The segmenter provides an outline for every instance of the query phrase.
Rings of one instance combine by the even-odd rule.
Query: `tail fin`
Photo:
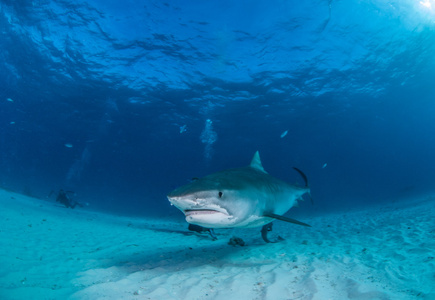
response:
[[[303,178],[305,182],[305,186],[308,187],[308,180],[306,175],[299,169],[295,167],[292,168],[297,171]]]
[[[297,171],[303,178],[305,182],[305,187],[309,188],[308,184],[308,180],[306,175],[299,169],[295,167],[292,168]],[[314,204],[313,201],[310,191],[311,190],[308,190],[308,194],[310,198],[312,205]]]

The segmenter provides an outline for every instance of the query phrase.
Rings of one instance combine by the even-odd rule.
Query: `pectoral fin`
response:
[[[279,220],[291,223],[304,226],[310,227],[312,226],[305,223],[298,221],[294,219],[289,218],[282,216],[270,213],[268,214],[266,214],[263,216],[273,218]]]

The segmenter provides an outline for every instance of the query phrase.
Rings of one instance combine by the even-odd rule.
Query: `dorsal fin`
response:
[[[250,166],[251,167],[258,170],[263,172],[267,174],[267,173],[264,169],[262,165],[259,153],[259,151],[256,151],[251,161]]]

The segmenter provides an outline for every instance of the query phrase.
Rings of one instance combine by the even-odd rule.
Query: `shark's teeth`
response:
[[[203,210],[200,209],[196,210],[184,210],[185,216],[204,214],[210,214],[221,213],[221,212],[214,210]]]

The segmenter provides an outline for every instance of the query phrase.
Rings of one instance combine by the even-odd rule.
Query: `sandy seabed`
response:
[[[305,218],[301,220],[314,226],[309,228],[276,221],[270,238],[279,234],[286,240],[268,245],[260,238],[259,229],[217,230],[218,241],[212,241],[208,235],[193,234],[187,231],[187,223],[170,220],[121,217],[79,209],[73,210],[58,206],[53,202],[43,201],[0,189],[0,299],[215,299],[274,299],[435,299],[435,198],[427,198],[410,202]],[[241,238],[247,243],[244,247],[227,245],[233,235]]]

